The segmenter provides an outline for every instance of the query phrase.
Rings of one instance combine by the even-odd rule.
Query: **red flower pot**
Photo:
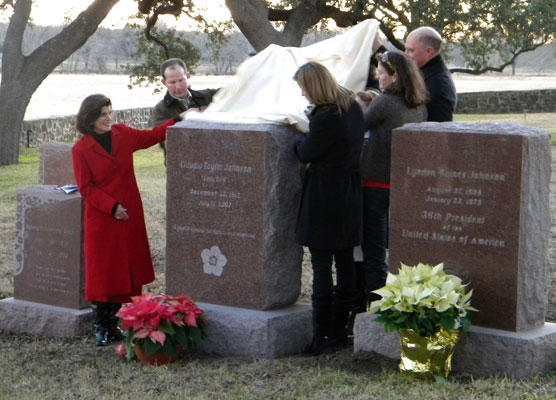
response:
[[[144,364],[156,365],[160,365],[172,363],[178,360],[182,353],[182,346],[177,344],[177,354],[169,358],[165,354],[162,350],[159,351],[153,355],[147,356],[143,350],[136,346],[135,347],[135,354],[138,359]]]

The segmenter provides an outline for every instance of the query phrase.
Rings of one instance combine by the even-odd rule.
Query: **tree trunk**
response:
[[[2,63],[2,74],[0,86],[0,166],[14,164],[18,162],[21,127],[25,112],[32,95],[45,78],[62,62],[83,45],[96,30],[98,26],[112,8],[120,0],[96,0],[71,23],[58,34],[44,43],[27,56],[23,56],[22,47],[23,35],[28,21],[32,5],[32,0],[16,0],[14,10],[8,26],[4,43]]]
[[[0,128],[0,165],[9,165],[18,163],[19,149],[22,128],[21,128],[26,108],[32,96],[23,94],[20,90],[21,86],[20,82],[15,82],[6,88],[3,86],[0,90],[0,99],[10,99],[10,101],[0,101],[0,116],[1,121]]]
[[[271,44],[277,44],[281,46],[300,46],[305,31],[320,20],[323,12],[321,1],[317,0],[304,0],[297,6],[292,11],[282,32],[275,29],[269,20],[269,10],[267,4],[264,0],[225,0],[225,3],[230,12],[235,23],[250,43],[257,51],[261,51]]]

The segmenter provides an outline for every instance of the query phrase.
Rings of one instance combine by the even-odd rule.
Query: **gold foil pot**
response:
[[[401,350],[401,361],[399,367],[402,375],[414,377],[425,380],[434,380],[435,376],[447,378],[451,370],[451,361],[454,350],[459,338],[459,330],[446,331],[442,329],[433,336],[427,337],[423,337],[411,330],[399,330]]]

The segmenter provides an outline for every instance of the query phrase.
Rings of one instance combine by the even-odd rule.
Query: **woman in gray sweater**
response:
[[[379,299],[378,295],[369,293],[385,285],[387,273],[386,254],[388,231],[391,150],[391,140],[392,130],[408,123],[427,121],[427,113],[425,105],[428,95],[421,75],[415,63],[403,53],[398,51],[387,51],[379,58],[378,73],[379,84],[383,94],[373,101],[364,116],[367,129],[371,132],[370,139],[362,150],[360,167],[363,191],[363,271],[357,271],[356,274],[365,274],[359,281],[365,282],[365,296],[367,302]]]

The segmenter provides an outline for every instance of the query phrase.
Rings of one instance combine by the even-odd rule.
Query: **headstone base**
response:
[[[35,336],[41,336],[61,338],[77,337],[91,332],[93,319],[93,311],[89,308],[79,310],[37,303],[12,298],[8,298],[0,301],[0,329],[12,333],[24,333]]]
[[[247,356],[267,359],[299,353],[312,341],[312,306],[303,304],[297,304],[277,310],[267,311],[260,311],[203,303],[197,303],[198,307],[203,310],[207,324],[206,331],[207,337],[198,347],[198,351],[222,356]]]
[[[543,326],[525,331],[515,332],[472,326],[469,332],[462,336],[456,348],[452,361],[452,371],[470,374],[475,377],[491,376],[495,375],[517,378],[526,378],[541,373],[551,373],[556,366],[556,323],[545,323]],[[362,358],[367,353],[377,353],[392,359],[400,359],[400,352],[399,335],[395,333],[385,333],[384,325],[373,321],[376,316],[366,313],[357,315],[354,328],[354,353]]]

